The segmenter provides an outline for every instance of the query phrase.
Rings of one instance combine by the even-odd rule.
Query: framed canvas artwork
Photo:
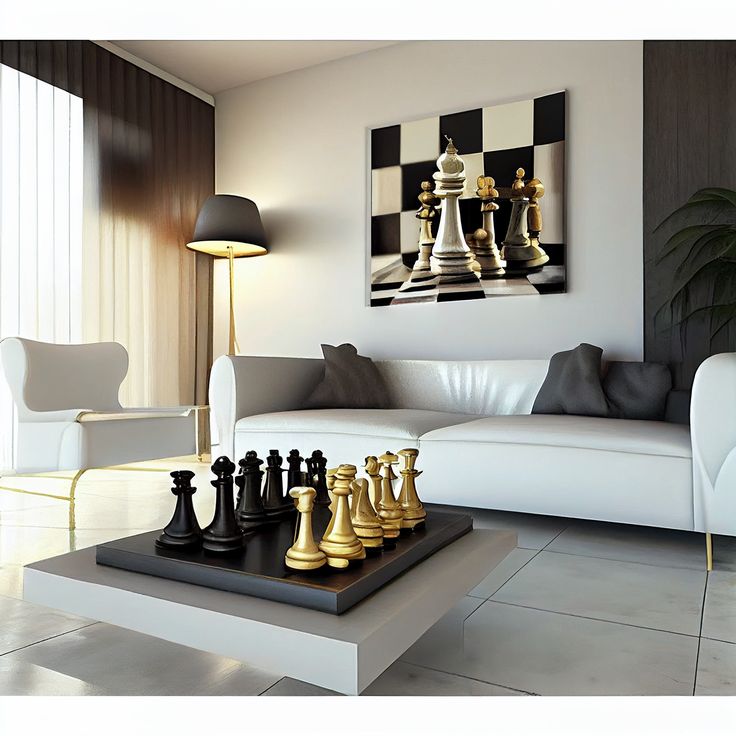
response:
[[[557,294],[566,291],[565,181],[566,92],[562,91],[538,97],[423,118],[370,129],[370,160],[369,305],[381,306],[479,299],[511,295]],[[427,241],[436,238],[443,209],[457,208],[471,263],[464,277],[449,276]],[[465,180],[456,202],[442,195],[433,176],[438,170],[437,160],[443,153],[453,158],[445,166],[458,168],[454,156],[462,161]],[[419,245],[424,238],[426,253]]]

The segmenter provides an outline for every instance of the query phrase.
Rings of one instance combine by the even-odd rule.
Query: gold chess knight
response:
[[[382,479],[380,471],[381,467],[376,456],[368,456],[365,459],[365,473],[370,477],[371,497],[372,506],[378,514],[380,500],[382,495]]]
[[[385,539],[394,539],[400,535],[404,513],[402,506],[394,496],[393,485],[397,477],[391,466],[399,463],[399,456],[388,451],[377,459],[383,465],[383,476],[381,480],[381,497],[378,503],[377,513],[381,521]]]
[[[511,203],[512,208],[506,236],[503,242],[501,256],[506,263],[506,273],[526,273],[540,269],[549,261],[549,257],[538,243],[542,225],[541,212],[538,201],[544,194],[544,186],[538,178],[530,179],[525,185],[524,180],[525,171],[520,167],[516,173],[516,178],[512,185]]]
[[[380,550],[383,546],[383,531],[380,520],[377,516],[369,496],[369,482],[365,479],[359,479],[352,482],[351,486],[352,492],[351,521],[356,534],[363,544],[367,551],[371,549]]]
[[[412,530],[420,528],[424,525],[427,515],[417,493],[415,479],[423,472],[415,469],[415,465],[419,452],[416,448],[408,448],[399,451],[398,455],[404,459],[404,467],[400,472],[402,479],[402,483],[398,501],[403,511],[403,516],[400,528]]]
[[[299,513],[293,545],[287,551],[285,557],[285,564],[290,568],[298,570],[311,570],[320,568],[327,563],[327,555],[319,549],[314,539],[312,525],[312,515],[316,493],[316,489],[309,487],[295,487],[289,490],[289,494],[295,501],[296,508]]]
[[[334,485],[332,489],[334,510],[331,519],[318,548],[326,555],[328,565],[335,568],[347,568],[350,561],[366,559],[366,552],[352,525],[348,500],[351,490],[351,484],[355,479],[357,470],[354,465],[341,464],[334,476]]]

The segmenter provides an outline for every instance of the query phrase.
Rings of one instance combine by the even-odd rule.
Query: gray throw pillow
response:
[[[668,394],[673,385],[670,370],[666,364],[651,362],[622,362],[616,361],[608,364],[608,369],[603,382],[603,388],[610,405],[610,416],[625,419],[664,420]]]
[[[601,369],[602,349],[584,342],[574,349],[557,353],[551,357],[547,375],[536,397],[532,410],[532,414],[568,414],[603,417],[609,416],[609,409],[607,400],[601,384]]]
[[[371,358],[359,355],[356,348],[351,344],[343,344],[337,347],[323,344],[322,349],[325,362],[324,376],[305,403],[304,409],[335,408],[364,409],[384,409],[389,408],[387,388],[383,379]]]

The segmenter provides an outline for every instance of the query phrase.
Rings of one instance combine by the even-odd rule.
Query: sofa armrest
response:
[[[300,409],[322,375],[323,359],[275,357],[221,356],[214,363],[210,374],[209,399],[211,410],[218,432],[220,452],[234,459],[234,426],[239,419],[257,414]]]
[[[694,520],[696,531],[736,535],[736,353],[723,353],[709,357],[699,367],[694,380],[691,404],[691,433],[693,460]]]

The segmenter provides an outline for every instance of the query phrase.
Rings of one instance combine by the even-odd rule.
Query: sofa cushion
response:
[[[506,444],[518,444],[573,448],[690,458],[691,452],[690,434],[687,426],[655,421],[614,419],[568,415],[518,415],[488,417],[433,430],[421,436],[421,442],[454,442]]]
[[[315,434],[334,433],[417,440],[421,436],[435,429],[478,419],[477,415],[465,415],[427,410],[407,409],[380,410],[376,409],[312,409],[255,415],[241,419],[235,425],[235,434],[250,433],[260,434],[286,432],[290,433]]]
[[[304,409],[342,408],[384,409],[389,407],[388,389],[382,375],[369,357],[359,355],[356,348],[351,344],[347,343],[336,347],[325,344],[321,345],[324,357],[324,376],[304,403]]]
[[[656,362],[630,362],[614,361],[607,364],[607,372],[602,385],[610,406],[610,416],[625,419],[664,420],[668,393],[672,387],[671,369],[665,364]]]

